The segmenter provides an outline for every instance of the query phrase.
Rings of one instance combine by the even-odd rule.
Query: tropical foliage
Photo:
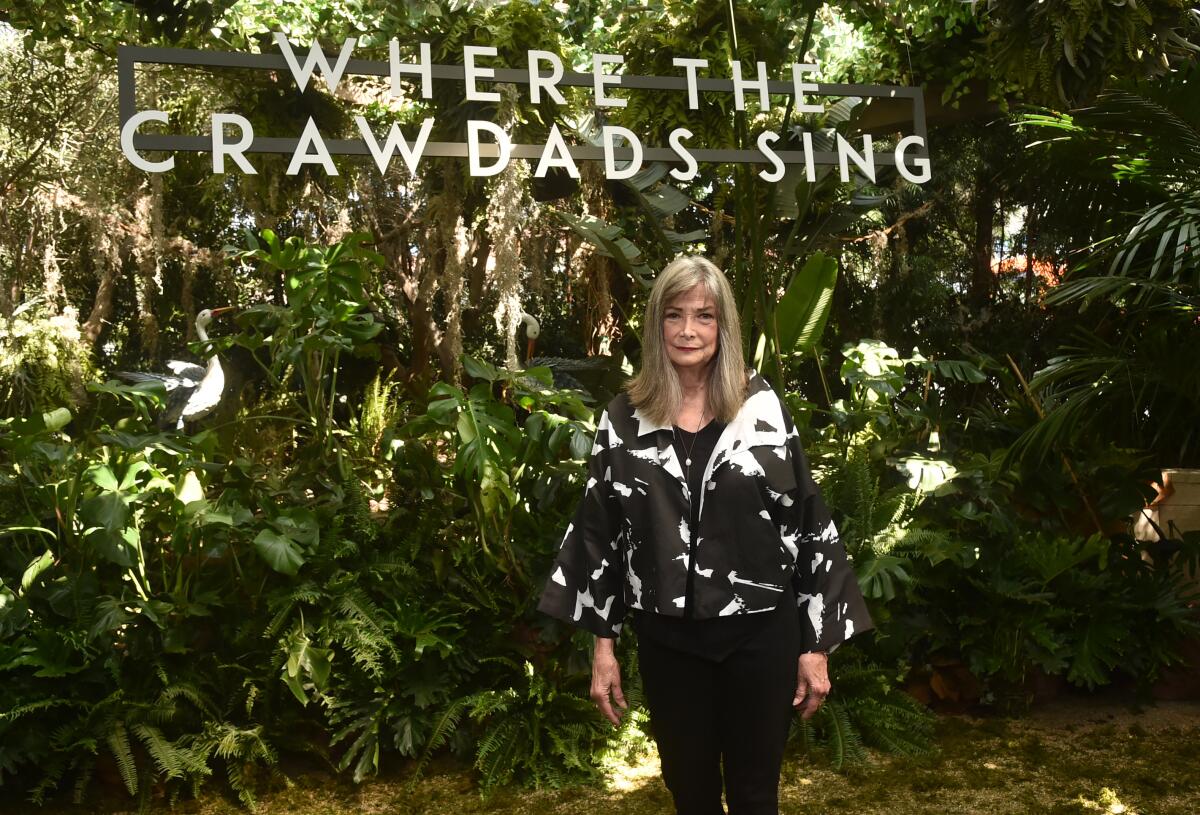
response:
[[[1049,682],[1086,690],[1118,683],[1145,697],[1200,631],[1192,570],[1200,565],[1196,535],[1139,542],[1129,529],[1161,467],[1197,467],[1198,264],[1196,11],[1176,2],[785,3],[665,0],[641,4],[496,2],[38,2],[0,10],[0,215],[0,785],[35,802],[117,789],[143,801],[225,786],[246,804],[300,752],[359,781],[397,767],[415,779],[444,753],[474,768],[481,790],[597,781],[601,758],[633,753],[649,743],[642,710],[613,732],[588,704],[588,638],[533,611],[550,559],[580,492],[597,413],[639,362],[645,289],[677,252],[704,252],[730,274],[744,331],[740,353],[786,395],[878,626],[830,659],[836,693],[813,720],[795,722],[793,744],[847,767],[877,749],[915,756],[929,749],[930,705],[984,704],[1018,712]],[[250,153],[256,173],[213,174],[209,157],[179,153],[171,174],[140,173],[117,152],[115,50],[121,43],[270,52],[281,29],[296,43],[358,41],[355,56],[385,60],[392,37],[407,62],[428,42],[435,62],[458,62],[465,44],[495,46],[495,64],[519,67],[533,48],[585,70],[595,53],[624,53],[629,74],[678,74],[672,56],[706,58],[711,76],[731,76],[731,63],[820,61],[822,81],[926,84],[933,179],[913,185],[882,165],[873,181],[793,168],[777,183],[763,183],[754,166],[702,164],[687,182],[652,161],[628,180],[607,181],[594,162],[537,177],[519,160],[494,177],[470,176],[460,159],[426,158],[415,169],[338,156],[337,175]],[[680,95],[621,89],[627,107],[596,109],[585,89],[564,87],[565,106],[499,84],[500,101],[467,101],[453,82],[397,98],[371,77],[348,79],[336,94],[269,72],[186,72],[140,66],[138,105],[168,111],[170,132],[207,133],[211,111],[242,111],[262,136],[295,136],[310,116],[329,137],[356,136],[352,116],[410,131],[432,116],[431,141],[465,141],[468,120],[496,121],[519,143],[543,144],[553,125],[573,143],[596,145],[601,124],[622,124],[657,146],[684,125],[706,146],[751,148],[764,132],[796,151],[806,130],[820,152],[867,129],[883,151],[908,127],[881,100],[831,99],[822,113],[797,114],[788,103],[737,111],[729,95],[704,92],[694,112]],[[216,411],[178,431],[159,426],[169,394],[159,383],[121,384],[117,372],[179,369],[170,356],[222,362],[226,383]],[[640,705],[632,637],[619,643],[631,704]],[[232,305],[199,341],[196,312]]]

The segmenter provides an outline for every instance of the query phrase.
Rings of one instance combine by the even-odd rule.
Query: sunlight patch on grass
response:
[[[1085,809],[1118,815],[1138,815],[1138,813],[1121,802],[1116,792],[1109,788],[1105,787],[1100,790],[1098,800],[1091,800],[1081,795],[1077,800]]]

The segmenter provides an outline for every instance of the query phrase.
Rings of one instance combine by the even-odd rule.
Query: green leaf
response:
[[[331,671],[332,649],[315,648],[311,646],[307,648],[308,668],[315,687],[319,689],[326,687]]]
[[[569,226],[585,240],[596,248],[599,254],[612,258],[622,270],[647,288],[652,285],[654,275],[646,264],[642,252],[630,241],[624,237],[621,229],[598,218],[588,215],[577,217],[559,210],[551,210],[553,214]]]
[[[52,432],[60,430],[64,427],[71,421],[72,417],[71,411],[66,408],[60,407],[42,415],[43,424],[46,430]]]
[[[584,460],[590,453],[594,439],[592,435],[577,427],[572,428],[570,447],[571,455],[574,460]]]
[[[484,361],[479,360],[469,355],[463,354],[462,361],[465,372],[471,377],[475,379],[481,379],[493,382],[503,377],[498,368]]]
[[[25,570],[21,579],[21,587],[20,594],[22,595],[29,590],[38,577],[53,565],[54,559],[53,553],[48,549],[45,553],[31,561]]]
[[[271,523],[277,531],[303,546],[308,547],[314,547],[319,543],[320,527],[316,515],[310,510],[302,508],[293,508],[272,519]]]
[[[793,277],[775,310],[774,315],[780,345],[779,352],[786,355],[796,351],[809,351],[817,345],[823,332],[830,311],[838,270],[837,260],[818,252],[813,254]]]
[[[305,561],[298,545],[292,540],[269,529],[264,529],[259,532],[253,543],[260,555],[274,570],[294,577]]]
[[[111,492],[116,492],[119,488],[119,483],[114,473],[107,465],[99,464],[95,464],[87,469],[87,475],[90,481],[102,489]]]
[[[81,514],[84,520],[90,525],[97,526],[109,531],[113,531],[121,529],[125,526],[130,514],[130,508],[124,496],[118,492],[105,492],[85,500],[81,507]]]
[[[1091,688],[1108,683],[1111,670],[1120,664],[1129,628],[1111,620],[1089,616],[1075,645],[1075,655],[1067,675],[1070,681]]]
[[[477,435],[473,418],[470,412],[465,411],[458,416],[457,429],[461,441],[464,446],[469,445],[477,439]]]
[[[194,471],[188,470],[179,481],[176,491],[176,497],[182,504],[186,505],[204,499],[204,489]]]
[[[309,700],[307,695],[303,687],[303,683],[299,674],[293,674],[285,669],[282,677],[285,683],[294,696],[302,705],[306,705]]]
[[[931,363],[939,374],[961,381],[974,384],[985,382],[987,378],[986,374],[973,363],[963,360],[937,360]]]
[[[24,526],[15,525],[0,527],[0,536],[21,532],[31,532],[46,535],[57,540],[57,536],[55,532],[47,528],[34,526]]]

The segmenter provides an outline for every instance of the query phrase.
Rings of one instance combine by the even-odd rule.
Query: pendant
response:
[[[692,463],[690,458],[687,458],[685,461],[685,465],[690,467],[691,462]]]

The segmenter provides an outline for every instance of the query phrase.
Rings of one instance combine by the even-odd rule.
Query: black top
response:
[[[631,621],[637,636],[652,639],[660,644],[712,660],[721,660],[770,623],[775,613],[761,613],[737,615],[697,620],[693,618],[696,536],[692,535],[688,548],[688,568],[683,617],[679,618],[651,612],[635,611]],[[675,450],[683,466],[690,496],[691,530],[699,530],[699,492],[702,487],[704,472],[726,423],[713,419],[696,433],[691,433],[677,426],[673,428]],[[780,607],[791,607],[791,602],[781,602]],[[790,595],[785,595],[787,601],[793,600]]]

